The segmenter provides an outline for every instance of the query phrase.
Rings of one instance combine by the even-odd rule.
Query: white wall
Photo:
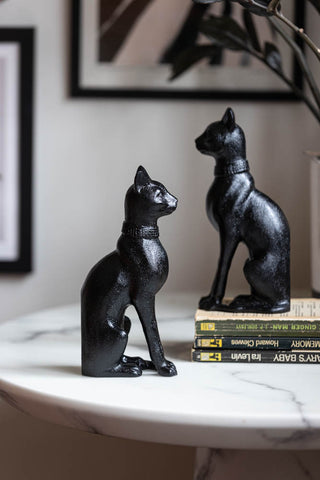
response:
[[[143,164],[153,178],[161,180],[180,199],[178,211],[160,222],[161,236],[170,257],[170,276],[164,290],[198,290],[206,293],[210,285],[217,255],[218,237],[207,220],[204,206],[205,196],[211,180],[213,166],[209,157],[202,156],[194,150],[193,140],[210,122],[219,118],[230,103],[233,107],[238,121],[247,134],[248,156],[258,187],[277,200],[288,216],[292,232],[292,273],[294,289],[309,287],[308,166],[302,152],[306,149],[319,149],[318,126],[302,104],[181,101],[135,101],[71,99],[67,96],[68,54],[68,2],[64,0],[9,0],[0,4],[0,25],[17,26],[35,26],[37,30],[36,48],[34,158],[34,273],[26,276],[0,275],[0,321],[43,307],[78,301],[80,285],[90,265],[114,247],[122,224],[124,192],[132,182],[137,165]],[[14,415],[7,408],[0,411],[7,419],[1,432],[2,439],[10,429],[18,433],[20,428],[27,428],[19,415]],[[245,288],[241,270],[245,253],[243,249],[232,269],[231,289]],[[33,441],[28,437],[27,451],[35,449],[47,431],[51,435],[50,425],[39,432],[34,420],[36,433]],[[79,438],[74,431],[68,441]],[[8,475],[13,479],[28,478]],[[127,441],[120,444],[129,448]]]

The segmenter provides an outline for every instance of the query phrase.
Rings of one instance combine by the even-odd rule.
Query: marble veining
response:
[[[270,478],[279,479],[290,478],[302,480],[316,480],[319,478],[318,469],[318,453],[314,451],[312,456],[303,454],[303,452],[293,452],[289,451],[280,453],[272,451],[264,452],[255,452],[235,450],[225,450],[205,448],[197,448],[193,480],[223,480],[227,479],[246,480],[270,480]]]
[[[215,472],[215,462],[216,458],[219,454],[220,450],[215,450],[207,448],[199,448],[197,452],[196,458],[196,462],[194,474],[194,480],[205,480],[213,477]]]
[[[294,458],[299,469],[303,479],[310,480],[316,480],[316,479],[312,474],[309,469],[306,465],[299,457],[297,454],[294,454]]]
[[[320,438],[320,432],[315,429],[308,418],[305,416],[304,410],[306,406],[305,403],[299,400],[296,393],[288,389],[276,387],[272,385],[250,380],[246,378],[241,378],[241,381],[264,387],[271,390],[275,390],[286,395],[290,403],[291,403],[295,406],[302,423],[303,429],[291,431],[288,435],[280,438],[274,434],[274,437],[270,431],[261,429],[259,432],[262,438],[271,444],[273,448],[290,448],[290,444],[294,445],[301,444],[305,444],[305,445],[319,442]],[[239,376],[242,372],[234,372],[233,376]]]
[[[14,408],[20,411],[23,411],[19,403],[14,396],[10,394],[4,389],[0,389],[0,398],[8,404]]]
[[[66,419],[66,421],[70,426],[72,423],[72,427],[77,429],[87,431],[85,432],[96,434],[103,435],[103,433],[100,429],[93,425],[89,422],[88,418],[86,418],[77,411],[75,410],[67,410],[64,408],[59,407],[58,410],[59,414]]]
[[[78,326],[74,326],[72,327],[62,328],[54,330],[52,329],[33,331],[35,332],[26,332],[26,335],[22,338],[15,340],[11,340],[13,344],[14,343],[20,343],[32,341],[36,340],[43,336],[55,334],[56,335],[67,335],[70,333],[79,333],[79,328]]]
[[[163,296],[157,306],[160,332],[166,354],[177,366],[179,376],[172,378],[160,378],[151,372],[138,379],[105,379],[82,377],[80,373],[80,312],[78,306],[68,306],[36,313],[0,325],[0,397],[15,408],[43,419],[93,433],[149,441],[208,447],[219,449],[315,449],[320,447],[320,386],[319,381],[320,365],[203,364],[190,363],[190,354],[194,333],[193,315],[197,304],[197,295],[188,295]],[[148,357],[140,323],[130,312],[133,324],[129,339],[128,355]],[[210,469],[214,468],[217,457],[216,452],[214,458],[210,460]]]
[[[276,387],[272,385],[264,383],[257,381],[252,381],[248,379],[244,378],[239,378],[244,382],[259,386],[265,387],[265,388],[276,391],[281,393],[281,392],[285,393],[288,397],[289,401],[295,405],[300,416],[302,422],[308,430],[311,428],[311,424],[305,416],[303,411],[304,403],[298,399],[296,393],[290,390],[284,388]],[[241,373],[242,372],[234,372],[232,375],[235,377],[240,377]]]

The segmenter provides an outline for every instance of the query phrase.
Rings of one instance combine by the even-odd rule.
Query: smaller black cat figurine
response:
[[[274,313],[287,312],[290,308],[290,235],[288,223],[281,209],[268,197],[255,188],[254,180],[249,171],[249,167],[246,157],[246,145],[244,131],[236,124],[233,110],[229,107],[221,120],[210,124],[202,135],[195,140],[197,149],[202,153],[214,157],[216,161],[214,181],[207,195],[207,214],[210,221],[220,234],[220,256],[217,270],[210,294],[199,301],[199,308],[207,310],[219,310],[237,312]],[[222,303],[225,292],[228,273],[236,248],[240,242],[244,242],[249,249],[249,258],[244,265],[244,274],[251,288],[251,295],[239,295],[228,306]]]
[[[159,217],[170,214],[176,209],[177,199],[160,183],[151,179],[144,168],[140,166],[136,173],[134,183],[127,192],[125,199],[125,219],[116,250],[103,258],[92,268],[87,277],[81,291],[82,362],[82,375],[100,377],[136,377],[141,375],[143,370],[148,369],[156,370],[161,376],[172,376],[177,374],[174,364],[165,359],[155,316],[155,296],[167,279],[168,271],[168,260],[166,252],[160,242],[157,221]],[[151,361],[146,361],[139,357],[129,357],[124,355],[131,323],[129,318],[124,315],[128,305],[134,305],[139,316],[148,345]]]

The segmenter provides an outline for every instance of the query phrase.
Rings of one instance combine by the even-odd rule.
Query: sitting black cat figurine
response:
[[[243,130],[236,124],[233,110],[229,107],[221,120],[210,124],[202,135],[196,139],[196,147],[201,153],[213,156],[216,161],[214,181],[207,195],[206,207],[209,220],[220,233],[220,256],[217,270],[210,294],[199,301],[199,308],[207,310],[218,310],[238,312],[276,313],[289,311],[290,307],[290,235],[287,220],[280,208],[268,197],[255,188],[254,180],[249,171],[249,167],[246,157],[246,145]],[[227,277],[231,262],[239,242],[244,242],[249,249],[249,258],[244,265],[244,274],[251,288],[251,295],[239,295],[228,305],[221,303],[225,293]]]
[[[172,376],[177,374],[174,364],[165,359],[155,317],[155,295],[165,283],[168,273],[168,260],[166,252],[160,242],[157,221],[159,217],[170,214],[176,209],[177,199],[167,191],[161,183],[151,180],[144,168],[140,166],[137,171],[134,182],[127,192],[125,199],[125,220],[116,250],[103,258],[92,268],[87,277],[81,291],[82,365],[82,374],[87,376],[102,377],[136,377],[141,375],[143,369],[153,369],[163,376]],[[152,361],[146,361],[138,357],[128,357],[124,355],[131,323],[128,317],[123,314],[129,305],[134,305],[141,321]]]

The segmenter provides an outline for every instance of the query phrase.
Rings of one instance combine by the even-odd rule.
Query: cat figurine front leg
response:
[[[116,250],[100,260],[90,271],[84,283],[81,294],[82,360],[82,374],[95,377],[140,376],[145,369],[152,369],[164,376],[172,376],[177,374],[174,364],[165,359],[156,321],[154,302],[156,294],[166,281],[168,273],[168,260],[167,255],[159,239],[158,218],[171,213],[176,209],[177,200],[162,184],[151,179],[144,168],[140,166],[137,171],[134,183],[127,192],[125,200],[125,219]],[[148,345],[151,361],[144,360],[139,357],[129,357],[124,354],[128,339],[131,323],[129,318],[125,316],[125,310],[130,305],[134,305],[139,316]]]
[[[160,375],[167,376],[171,376],[176,374],[176,369],[173,363],[165,359],[162,345],[161,343],[157,325],[155,313],[155,298],[153,294],[149,294],[148,296],[144,295],[140,298],[134,301],[144,332],[147,342],[151,358],[153,363],[156,367],[156,369]]]

